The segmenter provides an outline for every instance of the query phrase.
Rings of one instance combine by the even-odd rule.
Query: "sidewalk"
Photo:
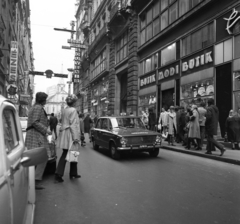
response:
[[[205,154],[206,152],[205,147],[206,149],[206,145],[204,145],[203,150],[199,151],[193,149],[193,148],[189,150],[185,149],[183,145],[182,147],[182,144],[174,143],[176,146],[167,145],[169,144],[167,142],[163,140],[161,148],[173,151],[184,153],[188,154],[202,157],[210,159],[216,160],[233,164],[238,165],[240,165],[240,150],[233,150],[230,148],[226,147],[225,143],[226,150],[223,156],[219,156],[220,154],[220,150],[216,149],[216,151],[213,151],[212,154],[213,155]]]

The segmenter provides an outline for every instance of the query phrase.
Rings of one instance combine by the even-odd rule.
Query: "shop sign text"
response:
[[[212,51],[206,53],[191,59],[188,61],[182,63],[182,72],[185,72],[189,70],[189,69],[193,69],[209,63],[213,62],[212,55],[211,57]]]
[[[153,75],[146,77],[142,79],[140,79],[140,87],[144,87],[143,86],[151,84],[156,82],[155,74],[151,74]]]
[[[11,41],[11,45],[10,58],[10,68],[9,81],[12,82],[16,82],[17,78],[17,72],[18,56],[18,42],[16,41]]]
[[[179,74],[179,65],[176,65],[174,68],[174,66],[159,72],[158,79],[161,80],[165,78],[170,77],[176,74]]]
[[[227,20],[227,25],[226,29],[228,33],[228,34],[232,34],[231,28],[237,23],[238,20],[239,22],[240,18],[239,11],[238,11],[234,8],[232,13],[229,18],[224,18],[224,20]]]

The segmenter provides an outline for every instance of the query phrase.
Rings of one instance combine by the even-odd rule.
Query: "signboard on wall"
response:
[[[158,72],[158,82],[167,81],[165,80],[175,79],[179,77],[180,71],[180,67],[179,62],[173,64],[163,67],[165,68],[161,68]]]
[[[9,82],[12,83],[17,81],[17,72],[18,56],[18,42],[16,41],[11,41],[10,59],[10,67],[9,78]]]
[[[145,75],[141,77],[140,76],[139,82],[140,80],[140,89],[146,88],[150,86],[156,85],[156,74],[154,73],[150,73],[152,74]]]

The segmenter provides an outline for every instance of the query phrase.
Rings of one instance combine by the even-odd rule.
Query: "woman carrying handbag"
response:
[[[79,124],[79,120],[77,111],[74,107],[74,105],[78,98],[73,94],[66,98],[66,102],[68,106],[69,107],[65,108],[62,114],[62,125],[60,129],[58,144],[58,148],[62,149],[63,151],[62,155],[59,161],[55,175],[55,180],[59,182],[63,182],[64,181],[62,177],[63,177],[66,163],[66,157],[68,153],[68,152],[72,147],[76,148],[76,144],[79,144],[80,138]],[[77,164],[79,163],[75,162],[70,162],[70,173],[69,175],[70,179],[74,178],[78,178],[82,177],[78,174]]]

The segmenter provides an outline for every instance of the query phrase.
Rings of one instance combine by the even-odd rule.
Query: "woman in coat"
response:
[[[237,116],[237,113],[234,113],[232,109],[231,111],[230,109],[229,116],[227,119],[225,124],[228,138],[228,141],[231,142],[232,146],[232,149],[235,149],[235,143],[239,144],[238,145],[239,148],[240,146],[240,117]]]
[[[79,120],[80,130],[80,134],[81,146],[85,146],[85,145],[86,141],[85,143],[84,130],[84,124],[83,119],[84,115],[83,114],[79,114]]]
[[[198,113],[197,107],[196,105],[192,105],[192,116],[190,116],[190,120],[189,129],[188,138],[191,139],[196,139],[197,141],[197,147],[195,149],[197,150],[201,150],[200,139],[201,139],[200,134],[199,116],[199,111]],[[188,144],[187,149],[190,149],[190,140],[188,140]]]
[[[47,135],[51,135],[51,132],[49,128],[48,130],[48,120],[47,115],[44,109],[44,105],[46,104],[46,100],[48,96],[46,93],[42,92],[38,92],[37,94],[36,92],[36,102],[34,106],[30,109],[28,116],[28,120],[26,137],[25,142],[26,147],[30,150],[34,148],[41,147],[45,147],[48,152],[49,150],[49,145],[47,137]],[[44,163],[37,165],[35,172],[35,179],[36,183],[35,187],[37,190],[44,189],[44,188],[40,183],[41,180],[47,163],[47,161],[44,162]]]
[[[85,118],[83,119],[84,125],[84,133],[87,133],[89,136],[89,140],[91,143],[91,137],[90,132],[93,122],[90,116],[90,114],[87,114]]]
[[[62,155],[59,161],[55,175],[55,180],[59,182],[63,182],[64,181],[62,177],[63,177],[66,163],[66,157],[69,149],[71,148],[72,144],[79,144],[80,139],[79,120],[77,110],[73,107],[76,101],[77,101],[77,97],[73,94],[66,98],[66,102],[68,106],[69,107],[65,108],[62,114],[62,125],[60,129],[58,145],[59,148],[63,150]],[[70,179],[74,178],[78,178],[82,177],[78,174],[77,163],[75,162],[70,162]]]
[[[176,146],[174,144],[174,135],[176,134],[177,130],[176,118],[176,114],[175,111],[174,106],[170,106],[170,110],[168,114],[168,132],[169,138],[168,143],[170,146],[170,142],[172,146]]]

